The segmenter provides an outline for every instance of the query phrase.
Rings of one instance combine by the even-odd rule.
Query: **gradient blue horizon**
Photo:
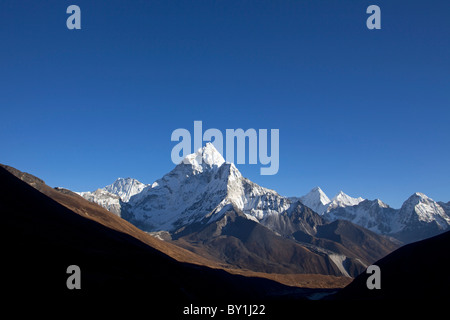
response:
[[[194,120],[202,120],[204,129],[280,129],[280,169],[275,176],[260,176],[260,165],[237,165],[243,175],[253,181],[287,196],[300,196],[319,185],[330,198],[341,190],[353,197],[378,198],[397,209],[413,192],[422,192],[437,201],[450,201],[449,139],[450,135],[450,1],[101,1],[37,1],[5,0],[0,3],[0,105],[2,117],[0,129],[0,162],[41,177],[52,187],[61,186],[76,191],[88,191],[110,184],[118,177],[133,177],[145,183],[152,183],[174,167],[169,154],[176,143],[170,141],[171,131],[183,127],[193,132]],[[82,30],[66,29],[66,8],[72,4],[80,5],[82,15]],[[381,7],[382,30],[366,29],[366,8],[373,3]]]

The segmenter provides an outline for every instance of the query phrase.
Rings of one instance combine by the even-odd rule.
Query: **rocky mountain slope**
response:
[[[2,270],[6,276],[1,286],[8,294],[8,299],[18,302],[24,299],[41,303],[69,300],[85,297],[84,303],[101,299],[119,299],[122,303],[126,301],[152,301],[155,307],[170,301],[174,305],[198,301],[226,301],[231,298],[244,301],[255,299],[269,300],[274,296],[295,293],[292,288],[270,280],[233,275],[224,271],[178,261],[127,233],[110,228],[99,222],[75,212],[44,194],[39,189],[47,189],[41,180],[26,174],[25,178],[31,185],[13,175],[11,171],[2,166],[0,170],[0,200],[2,204],[2,224],[5,230],[2,234],[8,240],[3,247],[2,254],[4,260]],[[81,270],[81,290],[69,290],[66,286],[66,281],[69,276],[66,271],[69,265],[78,265]],[[119,218],[107,212],[112,220],[111,225],[115,225]],[[64,192],[54,191],[72,197],[69,191]],[[89,211],[87,215],[96,213]]]
[[[342,276],[355,276],[370,263],[395,249],[397,245],[388,241],[377,241],[373,243],[378,249],[364,256],[356,249],[359,244],[355,242],[343,242],[331,232],[318,237],[318,228],[328,223],[321,216],[300,202],[281,196],[277,192],[260,186],[243,177],[234,165],[226,162],[211,143],[190,155],[170,172],[121,204],[120,216],[146,232],[158,232],[158,236],[162,237],[161,231],[168,231],[164,239],[174,239],[174,243],[211,259],[258,272],[293,273],[315,273]],[[357,203],[360,199],[354,200],[342,193],[332,200],[332,204],[337,207]],[[380,237],[363,228],[346,228],[347,232],[371,233],[366,238]],[[349,234],[348,239],[355,238]],[[103,203],[98,198],[97,203]]]
[[[351,197],[341,191],[331,200],[318,186],[302,197],[286,197],[279,195],[276,191],[261,187],[242,176],[238,169],[232,163],[227,163],[211,143],[188,156],[168,174],[150,185],[143,184],[133,178],[119,179],[111,185],[93,192],[84,192],[78,193],[90,201],[97,203],[128,220],[143,230],[151,232],[164,230],[170,232],[201,220],[205,223],[207,217],[211,223],[224,215],[223,207],[231,204],[243,212],[246,217],[263,225],[279,235],[288,236],[292,235],[292,227],[284,222],[283,213],[288,212],[295,202],[299,201],[323,217],[326,221],[331,222],[341,219],[349,221],[379,234],[393,237],[402,242],[416,241],[446,231],[450,224],[449,204],[435,201],[423,194],[416,193],[405,201],[401,209],[394,209],[379,199],[373,200]]]

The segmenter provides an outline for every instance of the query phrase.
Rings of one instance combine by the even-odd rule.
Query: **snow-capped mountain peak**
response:
[[[243,177],[234,164],[225,162],[222,156],[212,144],[208,144],[187,157],[170,172],[137,195],[133,197],[124,209],[131,222],[137,225],[145,231],[154,231],[161,230],[174,231],[183,226],[194,222],[205,221],[212,222],[220,218],[231,204],[244,213],[250,219],[260,222],[270,215],[283,212],[290,206],[290,201],[272,190],[264,188]]]
[[[104,188],[100,188],[92,192],[75,192],[84,198],[89,201],[97,204],[103,207],[113,213],[120,216],[121,212],[121,200],[119,196],[108,191]]]
[[[316,187],[312,189],[308,195],[313,195],[317,197],[318,197],[318,199],[322,204],[326,204],[330,202],[330,200],[328,197],[323,191],[320,187]]]
[[[365,200],[364,199],[360,197],[356,198],[353,198],[346,194],[342,191],[340,191],[331,201],[329,208],[344,207],[357,205],[361,202]]]
[[[104,188],[107,191],[120,197],[123,202],[128,202],[131,197],[139,193],[149,185],[147,185],[142,183],[135,179],[131,178],[118,178],[113,184],[109,185]]]
[[[380,207],[385,208],[389,208],[389,205],[385,203],[379,199],[377,199],[375,200],[377,205]]]
[[[414,193],[405,201],[400,209],[393,209],[379,199],[373,200],[364,200],[352,198],[341,192],[333,199],[324,216],[325,220],[332,221],[339,219],[345,219],[381,234],[388,234],[402,241],[409,242],[422,239],[447,229],[450,225],[450,218],[445,209],[445,205],[436,202],[424,194],[419,192]]]
[[[319,219],[331,221],[338,219],[348,220],[378,233],[391,235],[402,241],[411,241],[435,234],[441,230],[446,230],[450,225],[450,203],[436,202],[422,193],[416,192],[404,203],[401,209],[393,209],[380,200],[365,200],[360,197],[354,198],[341,191],[330,200],[320,187],[315,187],[307,194],[299,198],[293,197],[289,199],[280,195],[275,191],[262,187],[243,177],[233,163],[227,163],[211,142],[189,155],[171,171],[149,186],[131,178],[119,178],[112,184],[94,192],[84,192],[78,193],[90,201],[94,202],[123,217],[145,231],[158,231],[163,230],[175,232],[192,223],[210,223],[220,220],[230,207],[237,209],[249,219],[262,224],[281,236],[291,229],[290,218],[294,208],[300,205],[297,201],[323,216]]]
[[[341,207],[355,206],[365,200],[361,197],[357,198],[353,198],[341,191],[334,197],[330,200],[320,187],[315,187],[307,194],[299,198],[295,197],[291,197],[290,199],[292,202],[299,201],[303,204],[310,208],[318,214],[323,215],[331,210]]]
[[[75,192],[84,198],[90,201],[98,204],[110,211],[120,216],[122,208],[122,203],[129,202],[131,197],[142,192],[148,185],[142,183],[135,179],[131,178],[118,178],[115,182],[103,188],[98,189],[92,192]]]
[[[428,223],[434,221],[441,227],[445,229],[450,225],[450,218],[445,212],[443,208],[435,201],[424,194],[419,192],[416,192],[405,201],[402,206],[399,213],[399,222],[402,224],[406,224],[410,223],[410,220],[416,220]]]
[[[207,143],[204,147],[200,148],[194,153],[188,155],[183,159],[183,163],[192,165],[195,170],[202,172],[204,168],[219,167],[225,162],[225,160],[218,150],[214,146],[212,143]]]
[[[315,187],[307,194],[299,198],[300,202],[310,208],[314,211],[322,215],[326,210],[327,209],[327,205],[331,202],[327,195],[324,193],[320,187]]]

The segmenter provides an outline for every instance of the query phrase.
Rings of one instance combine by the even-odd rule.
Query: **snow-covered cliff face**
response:
[[[450,217],[446,213],[441,205],[436,202],[422,193],[417,192],[404,202],[398,214],[396,230],[402,229],[406,226],[419,222],[423,222],[427,223],[434,222],[441,228],[447,228],[450,224]]]
[[[361,197],[357,198],[353,198],[341,191],[334,197],[330,200],[320,187],[315,187],[307,194],[303,196],[299,197],[289,197],[293,201],[299,201],[303,204],[312,209],[319,214],[322,215],[336,208],[354,206],[365,200]]]
[[[131,197],[139,193],[148,186],[142,183],[135,179],[129,178],[118,178],[114,183],[103,188],[98,189],[92,192],[76,192],[81,196],[90,201],[98,204],[110,211],[120,216],[122,210],[123,204],[129,201]]]
[[[449,203],[437,203],[423,194],[417,192],[407,200],[400,209],[393,209],[380,200],[366,200],[362,198],[353,198],[341,191],[331,200],[318,186],[302,197],[285,198],[275,191],[262,187],[243,177],[235,165],[226,161],[210,142],[206,146],[189,155],[170,172],[149,186],[134,179],[118,179],[112,184],[94,192],[84,192],[78,193],[88,200],[99,204],[129,221],[146,231],[174,231],[195,222],[208,223],[220,219],[231,205],[243,212],[247,218],[262,224],[279,234],[288,234],[287,229],[291,230],[293,226],[287,226],[285,218],[293,212],[292,207],[300,202],[329,221],[341,219],[347,220],[380,234],[396,236],[407,241],[413,240],[417,232],[417,239],[447,229],[450,224],[450,218],[446,212]]]
[[[223,215],[225,207],[231,204],[243,212],[250,219],[263,223],[269,215],[279,214],[287,210],[291,203],[288,199],[269,189],[264,188],[243,177],[237,168],[231,163],[226,163],[222,156],[210,142],[204,147],[188,156],[170,172],[150,185],[145,185],[134,179],[118,179],[113,184],[93,192],[83,192],[79,194],[91,201],[99,204],[117,213],[146,231],[157,231],[162,230],[173,231],[183,226],[196,222],[214,221]]]
[[[362,198],[352,198],[341,191],[340,193],[330,200],[322,190],[317,187],[312,190],[305,196],[298,198],[302,203],[316,211],[320,214],[328,221],[334,221],[340,219],[347,220],[364,227],[379,234],[390,235],[407,242],[418,240],[436,234],[449,228],[450,224],[450,219],[446,203],[442,202],[438,203],[424,194],[418,192],[414,194],[405,201],[400,209],[393,209],[379,199],[373,200],[366,200]]]
[[[153,231],[162,230],[171,231],[184,225],[199,221],[218,206],[226,198],[228,178],[232,171],[231,165],[225,163],[221,157],[215,157],[210,153],[217,152],[208,146],[187,157],[188,161],[184,161],[178,165],[174,169],[130,200],[127,212],[130,221],[146,231]]]
[[[245,213],[248,218],[260,222],[268,215],[284,211],[290,206],[290,201],[286,198],[279,195],[274,191],[259,186],[244,178],[236,167],[231,163],[226,163],[222,156],[210,142],[204,147],[200,149],[196,153],[189,155],[169,173],[131,199],[128,208],[128,214],[132,222],[149,231],[162,230],[173,231],[185,225],[200,221],[213,221],[221,217],[224,212],[223,208],[228,204],[232,204]]]
[[[322,190],[320,187],[315,187],[307,194],[301,197],[293,197],[289,198],[294,202],[295,201],[299,201],[303,204],[310,208],[317,213],[321,215],[325,212],[327,208],[331,201],[328,197]]]
[[[119,196],[109,192],[102,188],[92,192],[75,192],[87,200],[94,203],[98,204],[113,213],[120,216],[121,214],[121,201]]]
[[[131,178],[118,178],[113,184],[109,185],[104,188],[107,191],[120,197],[123,202],[129,202],[130,198],[135,195],[139,193],[149,185],[147,185],[142,183],[135,179]]]
[[[392,235],[397,238],[406,242],[410,242],[430,237],[448,229],[450,225],[450,217],[445,210],[445,205],[440,204],[422,193],[416,192],[404,202],[391,224],[392,226]]]
[[[333,208],[324,214],[324,218],[329,221],[334,221],[340,219],[347,220],[380,234],[387,234],[392,232],[392,227],[391,225],[396,213],[398,210],[393,209],[379,199],[374,200],[364,200],[355,205],[343,206]]]

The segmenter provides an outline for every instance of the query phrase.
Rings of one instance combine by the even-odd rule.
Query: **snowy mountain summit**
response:
[[[129,202],[130,198],[135,195],[141,192],[145,188],[149,186],[142,183],[135,179],[129,178],[119,178],[113,183],[103,188],[98,189],[92,192],[75,192],[90,201],[98,204],[110,211],[120,216],[121,214],[123,203]]]
[[[246,218],[259,223],[280,235],[288,235],[292,230],[292,214],[305,211],[300,206],[306,207],[321,216],[311,220],[325,219],[325,221],[347,220],[377,233],[392,236],[407,242],[424,238],[446,230],[450,224],[449,203],[438,203],[421,193],[416,193],[407,200],[400,209],[393,209],[379,199],[367,200],[360,197],[354,198],[341,191],[331,199],[318,187],[313,188],[309,193],[301,197],[285,198],[275,191],[262,187],[243,177],[233,163],[227,163],[211,142],[207,143],[204,147],[185,157],[174,169],[149,186],[131,178],[119,178],[112,184],[92,192],[84,192],[78,193],[88,200],[94,202],[119,215],[145,231],[166,231],[173,232],[194,223],[208,224],[220,220],[229,209],[240,211]],[[304,226],[304,230],[314,230],[314,226]]]
[[[316,212],[321,215],[326,211],[327,205],[331,202],[330,200],[320,187],[315,187],[307,194],[297,199],[302,202],[302,203]]]
[[[361,202],[366,200],[360,197],[356,198],[353,198],[346,194],[342,191],[340,191],[331,201],[328,205],[327,210],[328,211],[329,211],[338,207],[342,207],[353,206],[357,205]]]
[[[298,200],[302,203],[316,212],[321,215],[323,215],[333,209],[340,207],[354,206],[365,200],[362,198],[353,198],[341,191],[334,197],[330,200],[320,187],[315,187],[307,194],[299,198],[293,197],[289,198],[292,200]]]
[[[111,185],[94,192],[81,192],[80,195],[109,209],[113,207],[116,213],[119,206],[120,215],[140,228],[145,231],[173,231],[192,223],[201,221],[205,223],[212,222],[222,217],[225,212],[232,207],[242,211],[247,218],[259,222],[273,224],[273,219],[267,219],[268,215],[278,214],[287,210],[290,206],[291,202],[274,191],[260,186],[243,177],[233,163],[227,163],[211,142],[207,143],[204,147],[187,156],[170,172],[150,185],[145,185],[134,179],[119,179]]]
[[[450,226],[450,213],[448,207],[445,203],[438,203],[424,194],[417,192],[405,201],[400,209],[394,209],[379,199],[373,200],[367,200],[360,197],[356,198],[352,198],[341,191],[333,198],[329,200],[325,193],[318,186],[302,197],[297,198],[304,204],[323,216],[328,221],[347,220],[377,233],[392,236],[403,241],[408,242],[422,239],[437,234],[446,229]]]
[[[123,202],[128,202],[132,196],[139,193],[149,185],[147,185],[142,183],[135,179],[131,178],[118,178],[113,184],[109,185],[104,188],[107,191],[120,197]]]
[[[445,212],[442,206],[429,197],[422,193],[416,192],[409,198],[404,202],[400,210],[399,215],[399,224],[407,225],[414,221],[415,222],[423,222],[428,223],[434,221],[436,225],[442,228],[446,228],[450,223],[450,218]]]
[[[450,213],[447,207],[441,203],[438,203],[424,194],[419,192],[416,192],[405,201],[392,222],[394,236],[408,242],[416,240],[418,237],[422,239],[432,236],[448,229],[450,225]]]
[[[213,167],[219,167],[226,162],[221,154],[217,150],[212,143],[207,143],[204,148],[199,148],[195,153],[188,155],[181,161],[185,164],[191,165],[194,170],[201,172],[203,172],[203,170],[207,170]]]
[[[280,196],[275,191],[260,187],[242,176],[234,164],[225,162],[222,156],[210,142],[196,152],[185,157],[185,159],[170,172],[131,199],[125,213],[128,219],[143,230],[150,231],[164,230],[173,231],[185,225],[200,221],[214,221],[222,216],[228,206],[233,205],[244,212],[249,219],[260,221],[268,214],[289,208],[289,199]]]

